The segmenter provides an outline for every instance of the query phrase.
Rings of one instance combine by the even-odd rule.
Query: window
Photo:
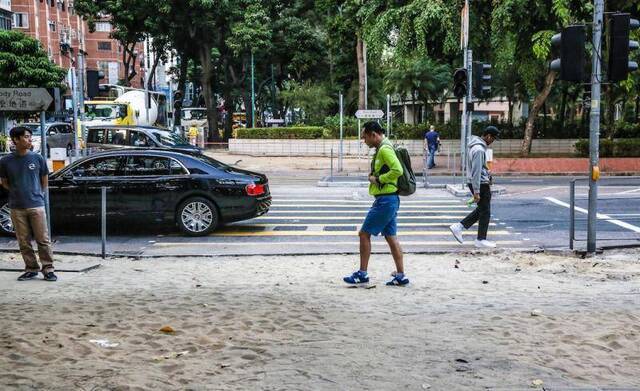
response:
[[[113,49],[111,49],[112,47],[111,42],[107,41],[102,41],[98,42],[98,50],[103,51],[110,51]]]
[[[18,28],[22,28],[26,29],[29,27],[29,23],[28,14],[24,13],[14,13],[13,16],[13,27]]]
[[[104,142],[104,130],[102,129],[90,129],[87,136],[88,142],[89,143],[103,144]]]
[[[49,21],[48,23],[49,29],[51,32],[55,32],[56,30],[56,23],[53,21]]]
[[[111,23],[109,22],[96,22],[95,27],[95,31],[98,32],[111,32]]]
[[[74,178],[100,177],[107,176],[113,176],[117,175],[119,169],[120,161],[120,157],[104,157],[90,160],[71,170]]]
[[[139,147],[150,147],[155,145],[153,143],[145,133],[137,131],[131,131],[129,141],[130,139],[130,144],[128,145]]]
[[[105,144],[120,145],[127,145],[126,129],[106,129],[106,139],[104,142]]]
[[[173,175],[186,175],[187,173],[183,166],[173,159],[165,157],[151,156],[131,156],[126,158],[126,162],[124,166],[123,173],[126,176],[150,176]]]

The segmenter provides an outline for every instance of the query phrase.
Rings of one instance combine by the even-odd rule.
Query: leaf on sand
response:
[[[170,333],[175,333],[175,330],[170,326],[164,326],[158,331],[164,332],[162,333],[167,333],[172,334]]]

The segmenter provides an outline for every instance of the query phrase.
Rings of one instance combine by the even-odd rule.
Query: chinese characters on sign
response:
[[[45,88],[0,88],[0,111],[42,111],[47,109],[53,100]]]

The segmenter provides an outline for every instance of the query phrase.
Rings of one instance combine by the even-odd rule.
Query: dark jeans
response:
[[[461,224],[467,229],[477,222],[479,222],[478,229],[477,240],[486,240],[491,213],[490,210],[491,196],[491,192],[489,184],[481,184],[480,189],[480,200],[474,210],[461,221]],[[473,195],[473,189],[471,184],[468,184],[469,188]]]

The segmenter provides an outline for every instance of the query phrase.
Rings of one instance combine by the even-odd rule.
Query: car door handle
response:
[[[176,186],[165,184],[159,184],[155,186],[158,188],[158,189],[170,191],[178,189],[178,186]]]

